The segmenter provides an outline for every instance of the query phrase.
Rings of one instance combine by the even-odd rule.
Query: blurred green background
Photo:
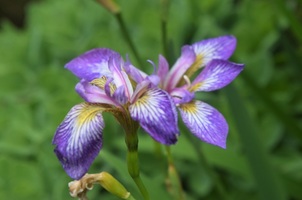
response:
[[[226,118],[230,127],[226,150],[195,140],[179,119],[181,133],[178,144],[172,147],[173,157],[188,200],[201,199],[270,200],[283,199],[302,200],[302,78],[302,0],[197,0],[186,1],[176,0],[171,2],[167,30],[172,64],[179,55],[181,46],[199,41],[203,39],[228,34],[234,35],[238,41],[237,48],[230,61],[246,64],[245,69],[232,84],[221,90],[215,92],[198,94],[197,98],[210,104],[218,109]],[[68,61],[90,49],[100,47],[110,48],[120,53],[124,57],[128,53],[132,62],[137,65],[135,58],[123,38],[117,21],[108,11],[92,0],[42,0],[27,3],[23,14],[17,3],[26,1],[11,1],[10,4],[0,3],[2,13],[16,12],[19,17],[18,28],[8,19],[2,18],[0,25],[0,191],[0,199],[18,200],[23,199],[53,199],[57,200],[73,199],[69,195],[67,183],[71,181],[55,156],[51,142],[55,131],[71,107],[83,101],[73,89],[78,80],[64,66]],[[163,54],[161,37],[160,8],[160,1],[128,1],[116,0],[122,9],[123,17],[135,45],[143,61],[145,72],[152,73],[153,67],[144,60],[149,59],[157,63],[159,54]],[[126,146],[124,142],[124,133],[112,116],[105,114],[104,146],[89,171],[90,173],[109,172],[116,178],[138,199],[142,199],[126,170]],[[155,150],[153,140],[140,129],[139,136],[139,156],[142,175],[152,199],[165,200],[173,199],[165,189],[164,175],[160,161],[154,154]],[[96,185],[88,194],[88,198],[112,200],[119,199]],[[213,177],[213,172],[225,189],[225,196],[219,196]],[[22,17],[25,21],[22,27]]]

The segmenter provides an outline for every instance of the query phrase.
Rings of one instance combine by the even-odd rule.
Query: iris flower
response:
[[[230,62],[227,60],[234,52],[236,45],[236,38],[228,35],[201,41],[189,46],[189,45],[183,46],[181,56],[170,70],[167,61],[163,56],[159,55],[159,63],[157,75],[161,78],[159,86],[170,94],[179,110],[184,123],[193,134],[202,141],[224,148],[226,148],[226,140],[228,132],[228,125],[225,119],[220,112],[208,104],[197,100],[193,100],[195,96],[195,92],[202,91],[213,91],[222,88],[231,82],[243,70],[244,64],[238,64]],[[204,67],[204,68],[191,84],[190,78],[196,71]]]
[[[64,67],[68,69],[81,80],[75,87],[76,91],[86,102],[73,106],[63,121],[58,127],[55,133],[52,144],[57,145],[54,151],[66,172],[72,179],[80,179],[88,170],[93,161],[101,150],[103,142],[102,135],[105,124],[102,115],[103,112],[108,112],[113,114],[115,118],[123,127],[126,135],[135,133],[140,126],[155,140],[166,145],[170,145],[176,143],[179,132],[177,125],[177,111],[173,100],[167,92],[156,87],[159,82],[159,78],[155,75],[147,76],[132,65],[129,60],[125,63],[120,55],[112,50],[104,48],[100,48],[91,50],[67,63]]]

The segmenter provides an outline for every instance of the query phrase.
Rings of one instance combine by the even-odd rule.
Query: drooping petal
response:
[[[207,65],[211,60],[216,59],[228,59],[233,53],[235,49],[236,45],[237,42],[235,37],[230,35],[226,35],[228,36],[223,36],[200,41],[190,46],[193,48],[196,55],[196,59],[195,61],[185,73],[186,76],[190,78],[199,69]],[[185,81],[183,79],[178,86],[182,86],[183,85]]]
[[[186,89],[180,88],[176,88],[174,89],[170,92],[170,96],[171,95],[173,99],[175,104],[179,104],[186,103],[190,102],[195,96],[194,92],[192,93]]]
[[[190,103],[180,104],[179,108],[181,116],[185,124],[194,135],[201,140],[208,143],[224,148],[226,148],[226,140],[228,132],[228,125],[221,113],[211,106],[203,102],[199,101],[191,101]]]
[[[113,50],[105,48],[96,48],[98,49],[93,49],[87,52],[72,60],[64,66],[68,69],[80,79],[85,79],[90,82],[94,79],[97,79],[103,77],[101,76],[106,76],[107,78],[112,77],[111,73],[108,68],[108,61],[110,57],[111,56],[115,53]]]
[[[230,62],[226,60],[213,59],[210,63],[209,63],[195,79],[192,83],[193,87],[189,90],[194,91],[210,91],[217,90],[226,86],[227,85],[236,78],[239,73],[243,70],[244,66],[244,64],[238,64]]]
[[[195,52],[197,57],[195,63],[193,64],[199,63],[199,68],[206,65],[209,62],[213,59],[228,59],[233,53],[236,47],[237,41],[235,37],[231,35],[227,35],[225,36],[220,36],[220,37],[203,40],[192,45],[191,45]]]
[[[162,86],[163,84],[165,79],[168,73],[169,69],[169,65],[166,59],[161,55],[159,55],[159,61],[157,75],[160,77],[161,81],[160,82]]]
[[[99,104],[82,103],[73,107],[69,112],[63,121],[58,127],[53,139],[52,144],[57,145],[54,151],[63,167],[69,176],[74,179],[80,179],[87,172],[93,161],[95,159],[102,147],[103,140],[102,137],[102,131],[105,125],[103,120],[102,113],[105,109]]]
[[[83,79],[76,85],[75,89],[78,94],[86,101],[90,103],[97,103],[110,104],[115,106],[119,106],[111,99],[110,99],[102,89],[97,86],[93,85],[90,84],[87,80]]]
[[[177,141],[177,135],[179,135],[179,132],[177,124],[177,113],[176,108],[171,98],[168,93],[158,88],[151,88],[145,92],[143,96],[131,105],[129,107],[129,111],[131,116],[134,120],[139,121],[142,127],[152,138],[161,143],[167,145],[175,144]]]
[[[129,101],[133,93],[133,88],[129,79],[127,75],[123,70],[122,72],[122,66],[124,66],[124,62],[120,54],[116,53],[112,55],[109,60],[109,70],[111,71],[114,81],[115,84],[117,88],[123,85],[124,87],[125,85],[125,91]]]
[[[196,56],[193,49],[189,46],[187,45],[183,47],[182,48],[182,52],[181,56],[174,65],[166,77],[164,84],[164,89],[169,92],[174,88],[175,88],[177,84],[180,80],[188,68],[193,64],[196,59]]]

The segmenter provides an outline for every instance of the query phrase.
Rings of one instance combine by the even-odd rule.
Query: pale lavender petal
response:
[[[109,70],[111,71],[114,81],[115,84],[117,88],[123,85],[125,86],[125,91],[128,98],[129,99],[130,99],[133,93],[133,88],[127,74],[123,71],[122,70],[123,65],[124,67],[124,62],[120,54],[116,53],[110,57],[108,64],[109,66]]]
[[[190,46],[187,45],[182,47],[182,52],[181,56],[174,65],[168,74],[166,78],[164,83],[164,87],[163,87],[166,91],[170,92],[170,90],[174,89],[189,67],[193,64],[196,59],[196,56],[193,50]]]
[[[228,59],[233,53],[236,47],[237,41],[235,37],[231,35],[225,35],[227,36],[222,36],[220,37],[203,40],[192,45],[191,45],[194,50],[196,54],[197,58],[195,63],[199,65],[198,67],[200,68],[206,65],[213,59]]]
[[[52,142],[53,145],[57,145],[54,151],[63,167],[67,173],[71,178],[79,180],[87,172],[93,161],[95,159],[102,147],[103,140],[102,137],[102,132],[105,125],[102,115],[103,108],[99,106],[99,104],[82,103],[73,107],[69,112],[62,123],[61,123],[57,129]]]
[[[159,61],[157,75],[160,77],[161,81],[160,82],[162,86],[163,84],[165,79],[168,73],[169,69],[169,65],[166,59],[161,55],[159,55]]]
[[[128,55],[126,55],[127,59],[127,61],[124,66],[124,68],[126,72],[131,78],[132,79],[137,83],[139,83],[143,81],[144,79],[144,77],[140,70],[133,66],[131,62],[129,60]]]
[[[174,101],[175,104],[179,104],[186,103],[190,102],[195,96],[194,92],[192,93],[189,91],[185,89],[181,88],[176,88],[174,89],[169,93],[172,97]]]
[[[146,77],[145,80],[147,80],[151,82],[153,86],[157,87],[158,83],[159,85],[160,79],[157,75],[150,75]]]
[[[129,106],[129,111],[131,116],[134,120],[139,121],[142,127],[152,138],[161,143],[167,145],[175,144],[177,141],[177,137],[179,134],[177,123],[177,113],[176,108],[170,96],[164,91],[158,88],[153,88],[146,91],[143,96],[139,99],[133,104]]]
[[[113,97],[113,99],[121,105],[124,105],[126,102],[127,104],[128,98],[125,93],[125,86],[119,86],[121,87],[117,88],[112,97]]]
[[[90,103],[98,103],[109,104],[117,106],[117,104],[108,97],[104,91],[100,88],[96,86],[92,85],[87,81],[84,79],[83,79],[76,85],[75,89],[78,94],[86,101]]]
[[[80,79],[85,79],[88,81],[92,81],[93,79],[97,79],[106,76],[107,78],[112,77],[111,73],[108,68],[108,61],[110,57],[111,56],[115,53],[113,50],[105,48],[100,48],[96,49],[93,49],[87,52],[72,60],[64,66],[68,69]]]
[[[179,108],[181,116],[185,124],[194,135],[201,140],[208,143],[224,148],[226,148],[226,140],[228,132],[228,125],[221,113],[211,106],[203,102],[199,101],[192,101],[192,102],[180,105]]]
[[[239,73],[243,70],[244,66],[244,64],[238,64],[230,62],[226,60],[213,59],[210,63],[209,63],[195,79],[192,83],[192,87],[191,91],[210,91],[217,90],[226,86],[227,85],[236,78]]]

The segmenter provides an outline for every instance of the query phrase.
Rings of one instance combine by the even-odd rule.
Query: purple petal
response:
[[[121,86],[125,86],[125,91],[128,98],[129,100],[133,93],[133,88],[127,74],[123,71],[122,70],[123,65],[124,67],[124,62],[120,54],[116,53],[110,57],[108,65],[109,65],[109,70],[111,71],[114,81],[115,84],[117,88]]]
[[[108,68],[108,61],[111,55],[115,53],[113,50],[105,48],[99,48],[97,49],[93,49],[87,52],[72,60],[64,66],[80,79],[85,79],[90,82],[94,79],[101,78],[102,76],[106,76],[107,78],[112,76],[111,73]]]
[[[156,75],[150,75],[146,77],[145,80],[147,80],[151,82],[153,86],[156,86],[157,87],[160,81],[160,78]]]
[[[166,59],[161,55],[159,55],[159,61],[157,74],[160,78],[161,80],[160,82],[162,86],[163,84],[163,83],[168,73],[169,69],[169,65]]]
[[[125,93],[125,86],[119,86],[121,87],[117,88],[112,97],[113,97],[113,99],[121,105],[124,105],[126,102],[127,104],[128,98]]]
[[[108,97],[104,91],[100,88],[96,86],[92,85],[87,81],[84,79],[83,79],[76,85],[75,89],[78,94],[86,101],[90,103],[100,103],[109,104],[117,106],[117,104]]]
[[[235,37],[231,35],[225,35],[227,36],[222,36],[220,37],[203,40],[192,45],[191,45],[195,52],[197,57],[196,61],[194,64],[198,65],[198,69],[206,65],[213,59],[228,59],[233,53],[236,47],[236,45],[237,41]]]
[[[181,116],[185,124],[194,135],[201,140],[208,143],[224,148],[226,148],[226,140],[228,132],[228,125],[221,113],[211,106],[203,102],[199,101],[192,101],[192,102],[180,105],[179,108]]]
[[[138,100],[147,90],[148,86],[152,85],[150,84],[152,83],[148,80],[144,80],[144,81],[140,83],[137,85],[135,90],[131,98],[130,103],[132,104]]]
[[[57,145],[54,151],[66,172],[71,178],[79,180],[87,172],[93,161],[95,159],[102,147],[103,140],[102,137],[102,131],[105,125],[101,112],[105,109],[96,104],[82,103],[73,107],[69,112],[63,121],[57,129],[52,142],[53,145]]]
[[[182,47],[182,52],[181,56],[174,65],[168,74],[165,80],[164,85],[164,89],[169,92],[176,87],[176,86],[182,77],[189,67],[193,64],[196,59],[196,56],[193,50],[190,46],[187,45]]]
[[[179,132],[177,124],[177,113],[176,108],[170,96],[164,91],[158,88],[153,88],[148,90],[147,90],[145,94],[133,104],[129,106],[129,111],[132,118],[137,121],[140,121],[140,124],[142,127],[152,138],[161,143],[167,145],[175,144],[177,141],[177,135],[179,135]]]
[[[177,88],[173,89],[170,93],[170,95],[171,95],[173,99],[175,104],[179,104],[186,103],[190,102],[195,96],[194,92],[192,93],[189,91],[185,89],[181,88]]]
[[[138,83],[138,84],[144,80],[145,76],[147,76],[146,73],[144,77],[144,73],[140,71],[140,70],[133,66],[131,62],[129,60],[128,55],[125,57],[127,57],[127,61],[124,66],[124,68],[126,72],[131,78],[132,79],[137,83]]]
[[[208,64],[196,78],[193,82],[192,85],[193,85],[191,91],[210,91],[217,90],[226,86],[227,85],[236,78],[239,73],[243,70],[244,66],[244,64],[238,64],[230,62],[226,60],[213,59],[209,64]]]

